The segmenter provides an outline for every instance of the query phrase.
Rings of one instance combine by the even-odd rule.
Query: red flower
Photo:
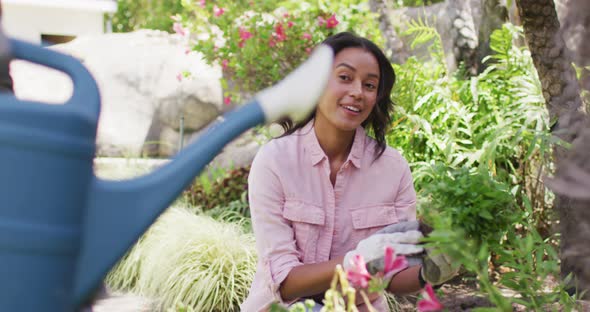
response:
[[[371,277],[368,271],[367,272],[365,261],[361,255],[355,255],[352,260],[353,267],[347,270],[347,278],[354,287],[361,288],[366,288]]]
[[[223,70],[225,70],[227,68],[228,64],[228,60],[227,59],[223,59],[221,65]]]
[[[246,40],[247,40],[253,37],[253,34],[242,27],[240,27],[239,30],[240,42],[239,40],[238,45],[241,49],[244,45]]]
[[[214,7],[214,16],[217,17],[222,16],[220,15],[224,14],[225,10],[224,9],[219,7],[216,4]]]
[[[312,39],[312,35],[308,33],[304,33],[302,36],[303,39],[310,40]]]
[[[331,28],[335,28],[339,23],[339,22],[336,18],[334,13],[327,21],[326,19],[326,28],[331,29]]]
[[[417,308],[419,312],[430,312],[439,311],[443,309],[443,305],[438,301],[431,284],[427,284],[425,288],[420,292],[423,297],[417,304]]]
[[[275,31],[274,35],[277,40],[277,41],[281,42],[286,40],[287,37],[284,31],[284,29],[282,25],[282,23],[278,23],[275,27]]]
[[[225,98],[224,96],[224,104],[226,105],[230,105],[231,101],[231,97],[230,96],[226,96]]]
[[[287,26],[288,24],[288,28],[290,28],[294,26],[294,23],[292,21],[288,21]]]

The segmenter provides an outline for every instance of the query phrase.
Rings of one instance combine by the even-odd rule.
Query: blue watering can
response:
[[[326,84],[332,66],[333,52],[329,47],[320,46],[307,61],[277,85],[259,92],[252,101],[225,115],[224,121],[215,126],[199,140],[178,153],[169,163],[147,175],[127,181],[105,181],[94,176],[93,165],[97,124],[100,108],[100,96],[95,82],[87,70],[74,58],[17,40],[10,40],[12,56],[62,71],[71,77],[74,87],[72,97],[62,106],[19,100],[8,94],[0,94],[0,311],[75,311],[91,296],[108,272],[155,220],[179,195],[226,144],[249,128],[287,116],[300,120],[313,109]]]

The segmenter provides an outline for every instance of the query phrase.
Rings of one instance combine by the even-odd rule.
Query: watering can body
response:
[[[73,288],[73,278],[82,235],[82,221],[93,170],[93,160],[95,148],[95,138],[100,99],[96,85],[83,67],[71,58],[15,41],[11,45],[14,54],[36,63],[41,63],[68,73],[72,77],[76,88],[70,100],[63,105],[53,105],[19,100],[7,94],[0,96],[0,277],[0,311],[42,311],[54,306],[56,311],[72,310],[71,292]]]
[[[43,48],[11,39],[11,50],[14,57],[58,69],[69,75],[74,85],[72,97],[61,106],[20,100],[9,94],[0,94],[0,311],[75,311],[87,301],[111,268],[167,207],[226,144],[249,128],[262,123],[275,120],[287,114],[297,117],[307,114],[313,107],[325,84],[333,56],[331,50],[319,53],[314,62],[308,61],[307,69],[297,71],[275,87],[263,91],[251,102],[224,116],[224,121],[210,129],[206,135],[180,152],[165,166],[147,175],[129,181],[105,181],[94,176],[93,165],[97,124],[100,110],[100,96],[95,82],[87,70],[76,59]],[[312,104],[293,109],[297,101]]]

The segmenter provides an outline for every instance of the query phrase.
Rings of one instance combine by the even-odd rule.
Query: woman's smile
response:
[[[352,131],[362,124],[369,116],[376,103],[380,76],[380,71],[377,60],[374,55],[362,48],[346,48],[339,52],[335,58],[333,70],[325,92],[320,100],[315,121],[342,131]]]

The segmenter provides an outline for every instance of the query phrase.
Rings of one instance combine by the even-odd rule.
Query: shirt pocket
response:
[[[352,237],[353,247],[357,245],[359,241],[369,236],[385,226],[399,222],[395,206],[392,204],[381,204],[377,205],[372,205],[355,208],[350,210],[354,232]]]
[[[285,202],[282,214],[284,218],[292,222],[297,247],[301,254],[301,261],[304,263],[314,263],[316,258],[319,237],[321,230],[325,224],[325,212],[323,207],[299,201],[288,201]]]

